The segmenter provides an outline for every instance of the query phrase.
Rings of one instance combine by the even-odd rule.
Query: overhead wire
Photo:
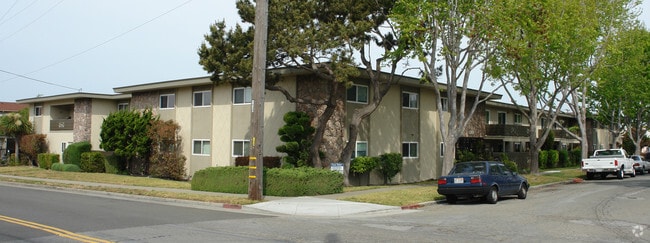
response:
[[[28,27],[33,24],[46,15],[63,2],[65,0],[60,0],[60,1],[51,7],[39,16],[27,24],[23,26],[14,32],[10,34],[4,38],[0,39],[0,43],[1,43],[19,33]]]
[[[35,70],[28,72],[23,75],[18,74],[0,69],[0,71],[9,74],[14,75],[15,77],[7,79],[0,81],[0,83],[19,77],[47,84],[65,88],[75,90],[81,91],[81,89],[77,89],[70,87],[49,82],[32,78],[25,76],[26,75],[32,74],[59,64],[82,55],[90,51],[100,47],[121,37],[140,28],[145,25],[158,19],[178,9],[191,2],[193,0],[188,0],[159,15],[153,18],[148,20],[143,23],[125,31],[98,44],[89,48],[83,50],[77,53],[58,61]]]

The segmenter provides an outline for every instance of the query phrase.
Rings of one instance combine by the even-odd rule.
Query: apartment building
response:
[[[157,82],[114,88],[115,95],[78,93],[23,99],[17,102],[30,105],[30,117],[37,133],[47,134],[50,153],[61,153],[70,142],[89,141],[94,150],[99,150],[101,122],[111,113],[123,109],[150,109],[163,120],[173,120],[181,126],[182,152],[187,159],[186,168],[189,175],[208,167],[234,165],[237,157],[249,155],[250,150],[251,88],[228,84],[216,85],[207,77],[194,78]],[[404,161],[402,171],[393,181],[403,183],[433,179],[442,175],[441,166],[443,157],[438,112],[446,112],[447,100],[443,98],[442,111],[437,110],[437,100],[432,85],[421,84],[419,79],[402,77],[392,86],[375,112],[361,123],[354,156],[376,156],[386,153],[402,153]],[[456,147],[460,149],[482,141],[491,152],[525,152],[527,136],[526,122],[514,112],[515,106],[489,101],[480,106]],[[348,89],[341,87],[335,97],[337,106],[333,116],[329,121],[321,150],[325,156],[323,160],[324,167],[340,161],[340,151],[347,141],[347,125],[355,109],[363,106],[371,100],[373,95],[368,85],[368,78],[361,75]],[[267,90],[265,94],[264,117],[264,156],[284,156],[274,149],[281,144],[277,131],[284,125],[283,116],[289,111],[305,111],[313,117],[322,112],[323,107],[292,103],[280,92]],[[305,71],[293,68],[268,70],[278,76],[280,85],[295,97],[309,99],[321,99],[331,92],[325,82]],[[563,146],[574,146],[576,141],[556,134],[556,141]],[[383,179],[373,173],[369,181],[370,185],[383,183]],[[478,95],[478,91],[471,91],[471,95]],[[502,98],[497,94],[494,99]]]

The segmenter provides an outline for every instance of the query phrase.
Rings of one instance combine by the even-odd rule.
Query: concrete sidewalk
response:
[[[225,208],[234,208],[241,209],[248,212],[260,212],[278,215],[310,216],[313,217],[338,217],[358,215],[365,215],[395,213],[403,213],[403,207],[382,205],[338,200],[336,199],[383,191],[404,189],[414,186],[410,185],[394,186],[388,188],[384,188],[336,194],[307,197],[284,197],[264,196],[265,202],[242,206],[213,203]],[[133,189],[137,190],[158,191],[178,193],[223,196],[248,198],[247,194],[234,194],[167,188],[137,186],[75,181],[15,176],[0,174],[0,177],[16,179],[48,182],[77,185],[99,187]],[[186,203],[202,203],[184,200],[170,199],[175,202],[183,201]],[[36,187],[44,187],[38,185],[28,184],[21,184]],[[134,196],[115,193],[113,194],[123,196]],[[114,193],[103,192],[105,194],[112,194]]]

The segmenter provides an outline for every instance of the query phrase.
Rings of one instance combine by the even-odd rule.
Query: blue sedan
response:
[[[489,203],[493,204],[497,203],[499,197],[509,195],[516,195],[520,199],[525,199],[529,188],[529,184],[526,179],[516,173],[509,170],[502,162],[494,161],[474,161],[470,162],[463,162],[455,164],[449,174],[438,179],[438,193],[445,196],[448,203],[455,204],[459,198],[468,198],[479,197],[483,198]]]

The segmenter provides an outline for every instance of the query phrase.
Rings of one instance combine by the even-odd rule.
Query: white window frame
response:
[[[192,100],[193,104],[193,107],[207,107],[211,106],[212,100],[212,91],[210,90],[204,90],[202,91],[197,91],[193,92]],[[197,100],[197,95],[201,95],[201,104],[196,104]]]
[[[357,141],[355,146],[355,150],[353,156],[353,158],[365,156],[368,156],[368,142],[366,141]],[[365,151],[363,151],[365,154],[366,155],[359,155],[360,152],[362,152],[360,149],[359,151],[359,146],[360,144],[364,144],[365,146]]]
[[[498,112],[497,120],[497,124],[502,125],[506,125],[507,123],[507,113],[505,112]],[[501,118],[502,114],[503,116],[503,121]],[[503,122],[503,123],[500,122],[504,121]]]
[[[117,105],[117,109],[118,111],[127,110],[129,109],[129,103],[124,102],[122,103],[118,103]]]
[[[42,116],[43,114],[43,106],[39,106],[41,105],[37,106],[34,106],[34,116]]]
[[[409,109],[418,109],[419,105],[418,106],[419,100],[418,93],[403,91],[402,94],[402,108]],[[405,95],[408,95],[408,104],[405,104],[404,101],[405,101],[404,98]],[[412,100],[413,96],[415,100],[414,99],[415,104],[410,103],[414,100]]]
[[[369,90],[368,86],[364,85],[353,84],[348,90],[353,89],[355,90],[355,94],[354,97],[349,97],[349,91],[346,92],[346,101],[352,103],[354,103],[367,104],[369,99]],[[365,88],[365,96],[366,100],[364,101],[360,101],[359,99],[360,89],[359,91],[360,86],[361,88]]]
[[[402,142],[402,157],[411,159],[414,158],[418,158],[419,156],[419,144],[418,142],[410,141],[404,141],[406,142]],[[415,156],[411,156],[412,145],[413,147],[414,145],[416,149],[415,153],[416,152]],[[408,145],[408,154],[404,154],[404,145]]]
[[[514,124],[522,124],[523,118],[522,119],[522,114],[520,113],[515,113],[514,116]]]
[[[234,139],[232,140],[232,144],[231,153],[232,157],[240,157],[249,156],[250,154],[250,140],[238,139]],[[235,143],[242,143],[242,149],[241,154],[236,154],[235,147]],[[248,146],[245,145],[248,144]]]
[[[486,124],[490,125],[491,124],[490,121],[491,115],[489,110],[484,111],[486,112],[485,114]]]
[[[173,93],[168,93],[166,94],[161,94],[159,98],[159,105],[160,109],[174,109],[175,107],[175,94]],[[163,97],[167,97],[167,103],[165,107],[163,107]],[[173,98],[173,102],[170,107],[170,97]]]
[[[251,104],[252,102],[252,87],[235,87],[237,88],[233,88],[233,101],[232,99],[233,104],[238,105],[244,105]],[[243,94],[243,101],[241,102],[237,102],[237,91],[241,91],[239,90],[243,91],[242,96]]]
[[[209,156],[211,153],[211,144],[209,139],[193,139],[192,142],[192,155],[201,156]],[[195,151],[197,147],[196,148],[198,142],[200,146],[199,148],[200,150],[198,153]],[[206,144],[207,146],[207,152],[206,149]]]
[[[448,102],[449,104],[448,98],[442,97],[441,98],[441,105],[442,111],[448,111]]]

